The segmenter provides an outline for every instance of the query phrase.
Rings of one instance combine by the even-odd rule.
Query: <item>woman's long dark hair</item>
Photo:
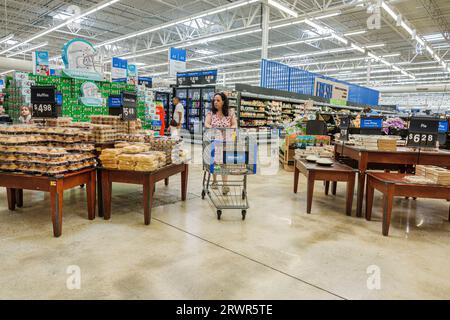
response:
[[[223,103],[222,112],[225,117],[228,117],[229,115],[229,101],[227,96],[222,92],[218,93],[217,92],[214,96],[214,98],[218,95],[222,97]],[[214,102],[213,100],[212,107],[211,111],[212,109],[213,114],[216,114],[218,110],[217,109],[214,104]]]

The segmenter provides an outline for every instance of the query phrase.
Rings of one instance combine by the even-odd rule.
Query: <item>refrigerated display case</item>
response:
[[[162,92],[158,91],[156,92],[155,93],[155,101],[161,102],[164,108],[165,112],[165,124],[166,130],[167,132],[170,122],[171,118],[172,120],[173,111],[171,98],[171,94],[168,92]]]
[[[178,97],[185,108],[185,124],[183,128],[188,130],[192,134],[202,136],[202,135],[206,113],[210,110],[215,91],[215,87],[179,87],[175,89],[174,94]]]

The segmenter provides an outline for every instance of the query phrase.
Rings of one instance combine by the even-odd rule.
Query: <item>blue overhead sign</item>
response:
[[[187,50],[185,49],[170,48],[170,59],[173,60],[182,62],[186,62],[187,52]]]

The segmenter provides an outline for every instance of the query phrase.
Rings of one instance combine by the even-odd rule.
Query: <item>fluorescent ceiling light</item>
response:
[[[7,40],[5,43],[8,45],[14,45],[18,43],[19,43],[19,41],[11,39],[12,40]]]
[[[156,64],[150,65],[145,65],[138,69],[144,69],[155,68],[159,67],[166,66],[170,63],[167,62],[165,63]]]
[[[383,47],[386,45],[383,43],[381,43],[379,44],[368,45],[364,47],[367,49],[372,48],[376,48]]]
[[[333,32],[332,35],[332,37],[345,44],[346,45],[348,45],[348,40],[344,38]]]
[[[401,56],[401,53],[394,53],[392,54],[383,55],[380,57],[384,58],[393,57]]]
[[[334,12],[318,16],[313,18],[313,19],[318,20],[319,20],[335,16],[341,15],[341,11],[336,11],[338,12]]]
[[[318,34],[328,34],[332,33],[330,29],[323,27],[309,19],[305,19],[305,23],[314,28],[320,33]]]
[[[28,52],[48,45],[48,42],[44,42],[44,43],[30,47],[26,49],[21,50],[7,55],[8,58],[14,56]]]
[[[210,55],[217,54],[217,51],[206,49],[197,49],[193,52],[204,55]]]
[[[16,70],[9,70],[7,71],[2,72],[1,71],[0,76],[2,76],[15,71]]]
[[[352,32],[344,33],[344,36],[352,36],[366,33],[368,31],[364,30],[359,30],[361,31],[356,31]]]
[[[402,27],[411,35],[415,34],[414,33],[414,32],[403,20],[401,23],[401,27]]]
[[[383,0],[382,2],[382,8],[395,20],[397,20],[398,16]]]
[[[188,18],[167,23],[140,31],[115,38],[96,45],[96,47],[102,47],[106,45],[114,43],[128,39],[137,37],[146,34],[151,33],[174,26],[181,24],[185,24],[198,19],[202,18],[206,16],[217,14],[222,12],[251,4],[261,0],[249,0],[247,1],[243,1],[223,6],[218,9],[208,11],[204,13],[192,16]]]
[[[285,5],[277,1],[273,0],[268,0],[268,4],[273,7],[278,9],[296,18],[298,17],[298,13],[291,9]]]
[[[0,44],[3,43],[8,43],[8,41],[10,41],[14,36],[14,34],[11,34],[5,37],[0,39]]]
[[[351,45],[352,48],[362,53],[365,53],[365,50],[361,47],[353,43]]]
[[[13,46],[1,51],[0,55],[15,49],[24,44],[29,43],[33,41],[59,29],[72,23],[77,20],[94,13],[107,7],[121,0],[108,0],[100,3],[92,7],[85,12],[66,20],[62,23],[58,25],[45,30]]]

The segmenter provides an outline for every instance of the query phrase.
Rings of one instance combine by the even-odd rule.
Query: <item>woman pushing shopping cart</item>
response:
[[[236,129],[237,125],[237,121],[234,113],[229,110],[227,95],[219,93],[214,96],[214,103],[212,108],[212,112],[208,113],[205,123],[206,128],[203,139],[203,164],[204,170],[202,200],[207,194],[216,208],[218,219],[221,220],[222,210],[227,209],[241,210],[243,220],[245,219],[248,207],[249,208],[247,196],[247,175],[256,173],[257,143],[251,140],[248,135],[241,133]],[[218,180],[218,175],[221,175],[221,181]]]

